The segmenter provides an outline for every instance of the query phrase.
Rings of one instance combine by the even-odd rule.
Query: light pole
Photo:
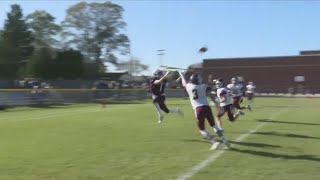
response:
[[[159,57],[159,66],[163,65],[162,64],[162,58],[165,53],[163,52],[166,50],[163,49],[159,49],[161,50],[157,50],[157,54]]]

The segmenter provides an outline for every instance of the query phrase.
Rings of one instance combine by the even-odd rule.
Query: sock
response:
[[[200,134],[209,140],[213,143],[215,143],[215,141],[213,137],[210,133],[205,130],[200,130]]]
[[[163,116],[161,115],[159,115],[159,121],[163,122],[161,121],[163,121]]]
[[[159,117],[159,121],[162,121],[163,120],[163,116],[161,112],[161,110],[158,104],[156,102],[155,104],[155,108],[156,106],[157,113]]]
[[[215,125],[213,126],[212,127],[215,133],[216,132],[218,131],[221,130],[220,128]]]
[[[222,132],[222,130],[215,125],[213,126],[212,127],[215,132],[215,134],[216,132],[218,136],[223,140],[225,140],[225,138]]]

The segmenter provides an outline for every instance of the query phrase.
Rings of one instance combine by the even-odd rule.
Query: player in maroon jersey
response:
[[[157,70],[153,73],[153,77],[150,83],[150,91],[152,94],[153,104],[155,105],[159,118],[158,124],[163,122],[163,116],[162,112],[169,113],[176,113],[182,115],[183,115],[183,112],[178,108],[168,108],[165,103],[166,98],[165,95],[165,90],[167,82],[166,78],[170,72],[171,71],[167,71],[163,76],[163,71],[159,70]]]

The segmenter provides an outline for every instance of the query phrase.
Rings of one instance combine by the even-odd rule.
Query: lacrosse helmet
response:
[[[202,77],[198,74],[193,74],[189,77],[191,78],[189,79],[192,84],[196,84],[197,85],[202,83]]]
[[[163,71],[162,71],[158,69],[154,71],[153,76],[159,78],[163,75]]]
[[[223,80],[221,79],[217,79],[214,83],[216,88],[221,88],[223,85]]]

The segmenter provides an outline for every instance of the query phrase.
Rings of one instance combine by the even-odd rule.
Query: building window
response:
[[[304,82],[305,81],[305,77],[303,76],[295,76],[294,79],[295,82]]]

